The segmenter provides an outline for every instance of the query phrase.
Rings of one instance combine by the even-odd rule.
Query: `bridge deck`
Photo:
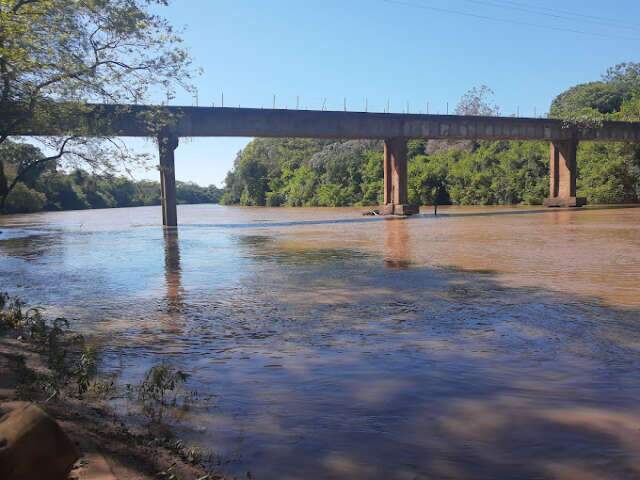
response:
[[[38,124],[26,123],[10,132],[15,135],[57,135],[76,134],[86,136],[105,136],[142,137],[158,135],[158,122],[171,121],[165,132],[180,137],[289,137],[351,139],[424,138],[434,139],[541,140],[555,141],[572,139],[599,141],[640,141],[640,123],[624,122],[605,122],[593,128],[578,128],[556,119],[408,114],[240,108],[115,105],[90,105],[80,114],[58,114],[50,105],[47,120]]]

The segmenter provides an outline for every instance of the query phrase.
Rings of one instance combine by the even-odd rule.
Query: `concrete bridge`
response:
[[[18,110],[0,120],[0,128],[12,135],[39,136],[57,136],[68,135],[91,136],[152,137],[158,138],[162,197],[163,225],[177,226],[175,174],[175,153],[180,137],[288,137],[344,139],[384,139],[384,213],[404,215],[417,213],[418,206],[408,205],[407,158],[407,140],[416,138],[460,140],[517,140],[546,141],[550,142],[550,197],[544,202],[548,206],[568,207],[584,205],[584,200],[576,197],[576,154],[578,141],[640,142],[640,123],[624,122],[604,122],[596,126],[580,127],[554,119],[352,112],[239,108],[148,106],[122,105],[89,105],[72,114],[57,112],[55,106],[49,105],[38,123],[32,121],[16,122],[13,127],[8,119],[21,116]]]

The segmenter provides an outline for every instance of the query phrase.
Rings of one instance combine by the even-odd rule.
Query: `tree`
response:
[[[447,191],[447,176],[448,170],[447,157],[442,155],[429,156],[423,155],[417,155],[409,165],[409,202],[418,205],[439,205],[451,203]]]
[[[485,85],[481,85],[481,86],[473,88],[464,94],[457,106],[455,112],[458,115],[492,116],[496,116],[499,115],[499,107],[496,105],[491,103],[491,98],[495,95],[492,89]]]
[[[3,0],[0,4],[0,111],[9,112],[0,123],[0,145],[6,141],[12,131],[28,122],[45,122],[52,113],[53,104],[57,116],[80,117],[88,101],[106,103],[141,103],[153,92],[163,92],[171,99],[178,84],[190,90],[188,83],[193,74],[188,54],[180,45],[181,39],[167,21],[151,11],[166,4],[168,0]],[[42,139],[47,155],[24,164],[12,181],[8,180],[2,163],[0,178],[0,210],[4,207],[8,194],[30,172],[45,163],[60,160],[72,165],[84,164],[93,170],[112,171],[119,165],[127,169],[134,163],[145,162],[146,156],[132,154],[124,144],[112,138],[91,139],[74,136]]]
[[[575,86],[560,94],[553,100],[550,111],[550,116],[554,118],[561,118],[568,119],[589,116],[596,116],[613,113],[618,111],[624,101],[628,96],[627,89],[621,86],[602,82],[592,82]]]
[[[30,213],[42,210],[46,204],[46,197],[44,194],[31,189],[21,182],[12,190],[11,195],[8,196],[7,209],[8,213]]]
[[[626,62],[628,63],[621,63],[609,68],[603,76],[603,81],[607,83],[615,86],[626,94],[627,98],[633,96],[640,94],[640,63]]]
[[[552,103],[551,116],[574,122],[599,122],[606,120],[640,121],[640,63],[622,63],[609,68],[602,77],[602,81],[578,85],[560,94]],[[637,145],[621,143],[591,143],[585,142],[580,144],[577,158],[579,171],[578,186],[581,196],[586,196],[589,203],[616,203],[637,202],[640,198],[640,149]]]

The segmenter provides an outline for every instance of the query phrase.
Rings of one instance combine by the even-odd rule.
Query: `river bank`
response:
[[[109,407],[109,391],[114,392],[113,380],[94,377],[81,378],[80,369],[87,365],[87,356],[67,349],[81,337],[69,330],[59,332],[45,321],[39,327],[45,330],[36,331],[38,327],[30,316],[34,310],[21,311],[21,324],[11,321],[17,316],[10,311],[16,300],[4,301],[0,311],[0,404],[16,401],[32,401],[55,419],[78,448],[81,455],[69,478],[76,480],[149,480],[161,478],[180,480],[206,480],[223,479],[221,475],[207,471],[198,458],[194,458],[181,441],[176,438],[169,429],[161,425],[133,426]],[[65,373],[59,365],[55,365],[55,357],[66,357],[63,362],[73,362],[71,356],[79,360],[73,368]],[[77,393],[87,388],[81,395]]]

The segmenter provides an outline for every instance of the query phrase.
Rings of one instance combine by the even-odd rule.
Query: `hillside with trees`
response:
[[[382,143],[376,141],[285,139],[254,139],[236,158],[233,170],[227,176],[222,203],[247,205],[326,206],[375,205],[382,203]],[[411,140],[409,144],[409,188],[410,202],[418,204],[447,203],[461,205],[541,204],[548,195],[549,183],[548,161],[549,147],[547,142],[496,141],[452,142],[437,140]],[[570,122],[589,123],[610,120],[638,121],[640,117],[640,64],[621,64],[609,69],[599,81],[575,86],[562,93],[552,103],[549,116]],[[622,143],[596,143],[582,142],[578,152],[578,193],[593,204],[638,202],[640,198],[640,146]],[[498,115],[500,110],[491,102],[492,92],[486,85],[464,94],[456,110],[457,115]]]

